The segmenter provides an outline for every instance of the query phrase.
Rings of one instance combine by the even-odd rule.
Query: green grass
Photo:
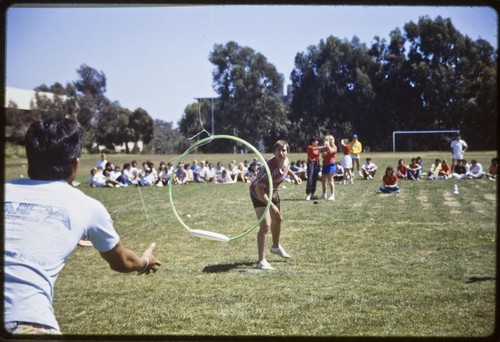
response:
[[[497,183],[487,179],[473,180],[400,181],[401,193],[396,195],[377,194],[381,173],[372,181],[356,180],[353,186],[336,186],[336,201],[305,202],[305,184],[297,186],[287,183],[280,190],[283,211],[282,244],[293,258],[285,261],[268,253],[268,259],[276,271],[260,271],[254,269],[257,256],[255,231],[240,239],[226,243],[214,242],[190,236],[174,218],[168,198],[168,188],[91,189],[84,183],[98,156],[84,156],[79,177],[81,190],[103,202],[112,215],[117,230],[126,246],[140,253],[154,240],[157,244],[156,255],[164,264],[154,276],[141,277],[113,273],[93,248],[77,248],[59,277],[55,291],[54,308],[62,330],[65,334],[98,335],[281,336],[484,337],[494,333],[496,302],[496,239]],[[180,215],[191,228],[207,229],[233,236],[251,227],[257,219],[250,203],[247,186],[241,183],[232,185],[195,184],[173,188],[174,202]],[[415,153],[370,153],[380,170],[389,165],[395,166],[399,158],[410,159]],[[26,173],[25,160],[9,159],[5,163],[7,180]],[[467,159],[476,158],[486,169],[496,152],[468,152]],[[242,162],[241,155],[198,155],[191,158],[228,162],[231,158]],[[426,169],[437,156],[448,158],[448,152],[421,152]],[[138,160],[169,160],[175,156],[133,156]],[[132,157],[111,154],[108,158],[120,165]],[[452,195],[453,184],[458,184],[460,195]],[[306,154],[292,154],[291,159],[304,159]],[[141,192],[146,204],[146,212],[141,200]]]

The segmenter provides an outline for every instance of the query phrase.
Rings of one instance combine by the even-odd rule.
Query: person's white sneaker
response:
[[[363,177],[363,175],[362,171],[358,171],[358,175],[361,177]]]
[[[260,261],[259,261],[256,266],[257,269],[268,270],[273,270],[274,268],[267,262],[268,261],[264,259]]]
[[[306,201],[310,201],[311,197],[311,194],[308,194],[306,197]]]
[[[320,198],[321,199],[326,199],[327,198],[326,193],[323,193]]]
[[[333,201],[335,201],[335,194],[331,194],[329,198],[328,199],[328,200]]]
[[[277,247],[272,246],[270,249],[270,252],[274,254],[276,254],[284,258],[290,258],[290,254],[289,256],[284,249],[283,249],[281,245]]]

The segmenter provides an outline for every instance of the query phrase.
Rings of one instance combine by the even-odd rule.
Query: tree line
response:
[[[215,134],[235,135],[268,151],[277,139],[287,139],[293,151],[304,151],[309,137],[330,134],[342,139],[357,134],[371,150],[387,151],[391,149],[393,130],[443,130],[458,129],[467,140],[472,149],[496,149],[497,103],[497,51],[484,39],[473,40],[461,34],[453,25],[450,19],[421,17],[417,23],[410,22],[390,33],[388,40],[376,36],[369,47],[355,36],[350,40],[330,36],[296,54],[291,75],[291,94],[283,95],[284,77],[264,55],[233,41],[214,45],[208,60],[214,65],[212,85],[218,95],[217,99],[204,99],[187,105],[176,129],[171,123],[153,119],[144,109],[129,110],[106,98],[106,78],[104,74],[84,64],[77,71],[79,79],[64,86],[59,83],[50,86],[42,85],[36,88],[36,105],[30,119],[52,117],[74,117],[86,131],[86,147],[91,150],[100,145],[111,148],[116,144],[143,141],[150,153],[182,153],[190,143],[188,139],[211,125],[212,113],[215,118]],[[450,136],[431,135],[421,139],[415,138],[410,142],[415,150],[447,149]],[[13,104],[7,110],[6,125],[14,128],[9,140],[20,142],[27,121],[20,119],[18,111]],[[199,148],[206,152],[232,152],[236,146],[229,144],[209,144]],[[41,92],[51,92],[56,95],[50,99]]]
[[[269,148],[279,136],[286,139],[294,150],[303,151],[310,136],[323,136],[330,133],[339,138],[348,138],[357,133],[372,150],[389,151],[392,147],[392,132],[398,130],[460,130],[473,149],[496,149],[497,99],[497,53],[487,41],[480,39],[475,41],[456,30],[450,19],[421,17],[417,23],[408,22],[402,31],[398,28],[391,32],[388,41],[376,36],[371,46],[361,43],[356,36],[349,41],[330,36],[296,54],[294,68],[290,75],[292,94],[290,104],[282,100],[283,77],[264,56],[248,47],[240,46],[235,42],[215,46],[209,57],[210,62],[214,64],[213,85],[219,96],[215,101],[216,133],[237,135],[253,144],[262,143]],[[181,134],[193,135],[200,126],[196,124],[200,111],[204,121],[209,123],[211,110],[209,101],[188,106],[180,123]],[[429,135],[422,138],[409,136],[415,150],[448,149],[450,135]]]

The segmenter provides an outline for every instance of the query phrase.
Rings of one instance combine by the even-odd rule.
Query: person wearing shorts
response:
[[[274,268],[267,262],[265,255],[265,238],[267,233],[271,230],[272,238],[272,245],[270,249],[271,253],[276,254],[284,258],[291,258],[280,244],[281,225],[282,219],[280,200],[278,190],[279,186],[285,179],[288,176],[295,180],[295,184],[301,184],[302,180],[289,168],[289,159],[288,161],[289,146],[287,142],[283,140],[278,140],[273,147],[274,156],[266,161],[272,176],[273,193],[269,210],[262,221],[257,235],[258,261],[256,267],[259,269],[269,270]],[[256,176],[249,187],[250,195],[257,217],[260,218],[264,215],[269,199],[269,182],[265,167],[261,167]]]
[[[465,141],[461,139],[461,135],[456,133],[455,138],[455,139],[451,141],[450,146],[450,148],[452,156],[452,163],[451,168],[453,171],[454,167],[458,164],[458,161],[464,159],[464,152],[468,149],[468,145]]]
[[[322,188],[323,192],[320,199],[327,199],[326,191],[327,193],[327,183],[330,190],[330,195],[327,200],[335,201],[335,195],[334,178],[336,167],[335,156],[336,158],[337,148],[335,144],[335,138],[331,135],[327,135],[325,138],[325,145],[326,149],[323,153],[322,180]]]
[[[341,142],[343,149],[342,167],[344,170],[344,176],[342,181],[341,184],[347,184],[348,180],[352,185],[353,183],[353,163],[350,152],[351,151],[351,147],[348,139],[342,139]]]

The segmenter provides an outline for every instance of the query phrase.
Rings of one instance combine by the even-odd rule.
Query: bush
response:
[[[10,142],[6,142],[5,145],[5,158],[10,158],[17,157],[22,158],[26,157],[26,154],[25,147],[21,145],[15,144]]]

